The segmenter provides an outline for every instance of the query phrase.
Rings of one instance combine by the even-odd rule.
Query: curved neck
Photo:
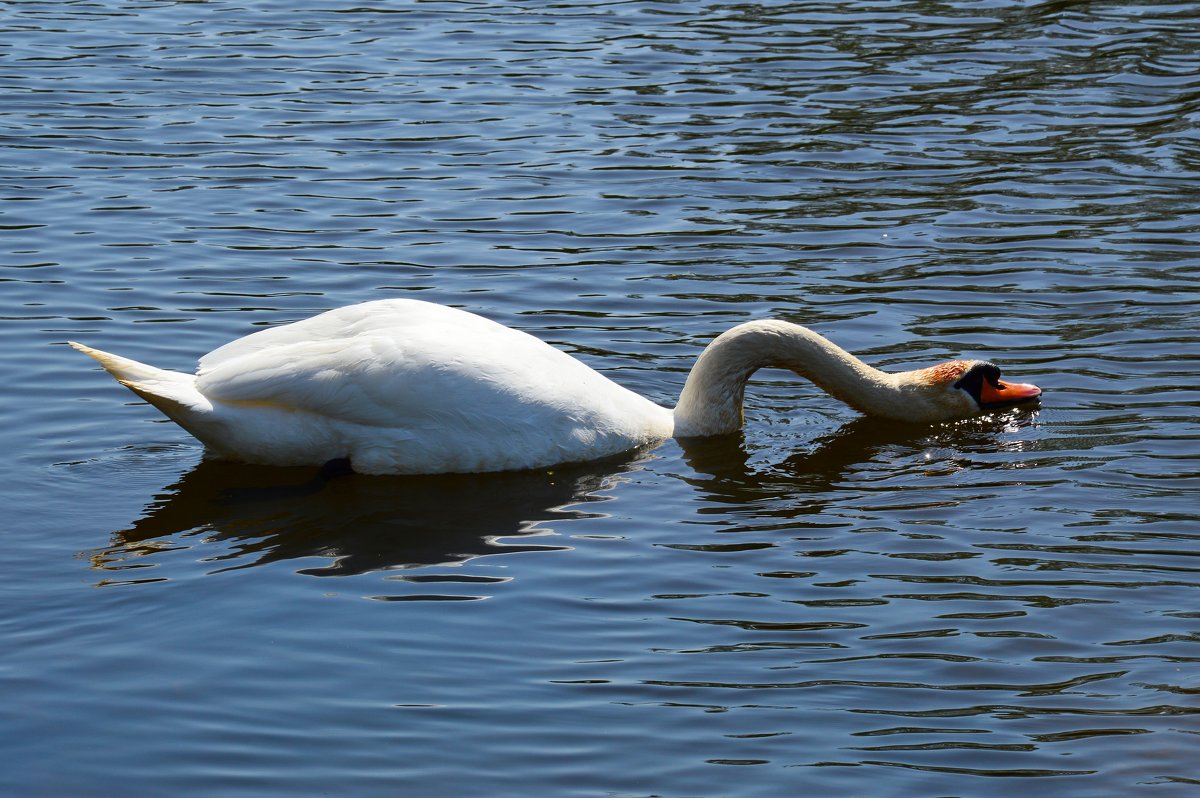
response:
[[[802,326],[776,320],[747,322],[733,328],[714,339],[700,356],[688,377],[674,412],[676,437],[707,436],[733,433],[742,427],[745,386],[752,374],[760,368],[785,368],[807,378],[832,396],[865,413],[872,415],[889,415],[899,389],[894,376],[872,368],[820,335]]]

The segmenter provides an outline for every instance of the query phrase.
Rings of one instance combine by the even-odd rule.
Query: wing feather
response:
[[[202,359],[196,387],[212,402],[270,403],[336,420],[381,427],[412,429],[452,428],[469,434],[506,432],[528,424],[542,435],[565,435],[564,427],[595,423],[586,417],[602,382],[610,390],[618,387],[574,358],[527,334],[465,312],[412,300],[383,300],[333,311],[293,324],[261,331],[216,350]]]

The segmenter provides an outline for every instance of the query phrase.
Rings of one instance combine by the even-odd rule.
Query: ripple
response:
[[[1196,292],[1198,35],[1192,6],[998,2],[595,3],[428,2],[400,8],[352,3],[18,2],[0,20],[0,357],[5,367],[5,477],[4,684],[18,722],[0,791],[14,794],[323,792],[372,796],[440,788],[456,795],[742,795],[752,773],[756,798],[811,792],[1000,795],[1016,786],[1121,793],[1193,785],[1197,558]],[[761,372],[750,388],[744,437],[672,444],[625,462],[491,480],[335,481],[206,462],[192,440],[80,362],[62,341],[80,338],[162,366],[190,370],[197,356],[239,335],[353,301],[404,294],[462,306],[538,335],[657,401],[672,403],[700,346],[735,322],[772,315],[809,325],[878,366],[898,370],[953,357],[986,357],[1046,390],[1042,406],[924,430],[865,421],[787,373]]]

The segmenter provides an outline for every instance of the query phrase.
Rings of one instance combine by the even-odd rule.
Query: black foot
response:
[[[349,458],[336,458],[328,461],[320,468],[320,477],[325,480],[331,479],[342,476],[346,476],[354,473],[351,462]]]

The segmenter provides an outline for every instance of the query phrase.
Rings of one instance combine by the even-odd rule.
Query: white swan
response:
[[[744,388],[753,372],[764,367],[789,368],[865,414],[909,422],[931,422],[969,417],[991,406],[1033,399],[1041,393],[1036,386],[1002,382],[997,367],[984,361],[952,361],[926,369],[890,374],[874,369],[805,327],[781,321],[753,321],[735,327],[713,340],[694,365],[674,411],[652,403],[538,339],[462,310],[410,299],[387,299],[340,308],[291,324],[266,329],[227,344],[201,358],[196,376],[163,370],[72,342],[72,346],[95,358],[117,380],[190,432],[218,457],[259,464],[312,466],[347,457],[356,472],[376,474],[478,472],[534,468],[601,458],[678,437],[720,435],[741,429]]]

